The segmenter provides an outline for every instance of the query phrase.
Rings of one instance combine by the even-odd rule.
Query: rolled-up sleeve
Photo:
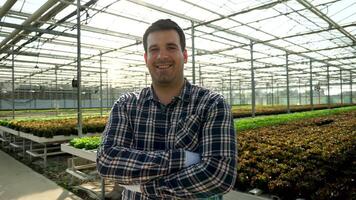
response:
[[[161,177],[151,181],[141,186],[144,194],[150,197],[170,197],[186,199],[204,198],[228,192],[234,186],[236,178],[237,154],[236,143],[237,143],[230,106],[226,104],[222,98],[219,98],[209,111],[207,119],[204,123],[201,138],[201,162],[184,169],[178,172]]]

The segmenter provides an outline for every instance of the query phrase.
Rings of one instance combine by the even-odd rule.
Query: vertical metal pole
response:
[[[286,89],[287,95],[287,113],[290,113],[290,98],[289,83],[289,76],[288,61],[288,52],[286,52],[286,85],[287,89],[286,87],[287,91]]]
[[[63,108],[66,108],[66,96],[68,96],[66,95],[65,90],[64,91],[62,90],[62,95],[64,96],[62,98],[63,98]],[[64,88],[63,88],[64,89]]]
[[[92,101],[92,96],[93,94],[91,89],[90,88],[89,95],[89,108],[93,108]]]
[[[54,99],[53,95],[50,94],[53,92],[53,88],[52,81],[49,81],[47,85],[48,85],[48,87],[47,96],[45,91],[44,90],[44,95],[47,100],[48,97],[50,104],[49,109],[51,110],[55,109],[54,106]]]
[[[31,97],[30,106],[30,110],[32,110],[32,102],[33,96],[32,87],[32,83],[31,76],[32,76],[30,72],[29,77],[30,91],[30,99]]]
[[[58,101],[59,103],[58,98],[59,100],[58,91],[58,79],[57,74],[58,66],[55,66],[55,95],[56,109],[55,108],[56,112],[56,116],[58,116],[58,110],[59,106]]]
[[[329,69],[329,65],[327,65],[327,83],[328,97],[327,95],[328,101],[328,106],[329,110],[331,107],[330,103],[331,105],[330,92],[330,80]]]
[[[25,143],[26,145],[26,141],[25,138],[22,138],[22,157],[25,158],[26,148]]]
[[[109,104],[109,83],[108,74],[108,70],[106,70],[106,74],[107,88],[107,96],[106,94],[107,98],[106,96],[107,100],[107,109],[110,109]]]
[[[309,63],[310,67],[310,80],[309,78],[310,85],[309,83],[310,89],[310,102],[311,110],[314,110],[313,99],[313,86],[312,71],[312,61],[311,59]]]
[[[251,86],[252,94],[251,98],[252,108],[252,117],[255,117],[255,88],[254,71],[253,60],[253,43],[254,42],[250,41],[250,52],[251,68]]]
[[[317,92],[318,94],[318,104],[321,104],[321,95],[320,82],[318,83],[318,87],[319,87]]]
[[[80,28],[81,30],[80,23],[80,0],[77,0],[77,79],[78,83],[77,92],[78,96],[77,97],[77,110],[78,136],[81,137],[82,137],[82,120],[81,101],[81,39],[81,35]]]
[[[0,90],[0,110],[2,110],[2,92],[4,91]],[[30,102],[30,109],[31,107],[31,100]]]
[[[241,84],[241,80],[239,80],[239,103],[241,106],[242,102],[242,97]]]
[[[4,91],[0,90],[0,110],[2,110],[2,92]],[[31,100],[30,102],[30,113],[31,111]],[[30,87],[31,87],[31,86],[30,85]],[[30,90],[31,90],[31,89],[30,88]],[[4,99],[5,99],[5,98],[4,97]],[[3,144],[4,144],[4,143],[3,142]]]
[[[298,82],[298,87],[299,101],[299,105],[301,105],[301,80],[299,77]]]
[[[102,53],[100,50],[100,116],[104,115],[103,114],[103,97],[102,82]]]
[[[110,107],[110,102],[113,102],[113,97],[112,99],[113,95],[113,90],[111,82],[109,85],[110,86],[109,99],[108,97],[109,101],[110,99],[108,107]]]
[[[200,86],[203,86],[203,83],[201,70],[201,66],[199,63],[199,82]]]
[[[105,180],[102,176],[101,179],[101,196],[102,200],[106,199],[105,198]]]
[[[278,106],[280,103],[279,89],[279,85],[280,84],[276,83],[277,87],[276,96],[277,94],[276,103]]]
[[[221,94],[224,95],[224,82],[222,77],[221,82]]]
[[[32,153],[33,147],[33,142],[31,139],[30,143],[30,147],[29,149]],[[30,153],[29,156],[30,154],[29,159],[31,161],[32,161],[32,157]]]
[[[34,92],[34,109],[37,109],[37,96],[39,96],[39,90],[38,90]],[[37,85],[38,85],[38,84],[37,83]],[[36,89],[35,88],[35,90],[36,90]]]
[[[44,162],[44,168],[46,171],[47,163],[47,144],[44,144],[44,156],[43,154],[44,158],[43,156]]]
[[[271,94],[272,92],[271,97],[272,101],[271,102],[272,106],[274,106],[274,83],[273,85],[274,79],[272,74],[272,76],[271,80],[272,78],[271,83]]]
[[[192,29],[191,28],[192,49],[192,74],[193,84],[197,83],[196,82],[195,71],[195,43],[194,39],[195,41],[194,30],[195,32],[194,25],[194,21],[191,21]]]
[[[266,99],[265,97],[266,101],[266,105],[269,105],[270,103],[270,95],[268,89],[269,91],[269,84],[270,83],[266,82],[265,87],[265,91],[266,97],[265,95]],[[262,103],[264,106],[264,98],[262,98]]]
[[[12,119],[15,119],[15,85],[14,70],[14,43],[12,46]]]
[[[82,99],[82,103],[81,108],[85,108],[86,107],[85,103],[86,103],[85,99],[86,100],[85,84],[84,83],[86,82],[82,82],[83,84],[81,89],[82,93],[81,92]]]
[[[350,69],[350,104],[353,104],[353,92],[352,87],[353,83],[352,76],[352,72]]]
[[[232,106],[233,105],[232,94],[232,76],[231,67],[230,69],[230,73],[229,71],[230,78],[229,82],[230,92],[229,97],[230,95],[230,105]]]
[[[342,83],[343,85],[342,76],[342,69],[340,69],[340,96],[341,104],[343,104],[343,92]]]

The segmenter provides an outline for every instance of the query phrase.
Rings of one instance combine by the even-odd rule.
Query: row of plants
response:
[[[56,135],[77,135],[77,131],[76,127],[77,121],[75,118],[58,118],[44,119],[38,118],[40,119],[22,120],[11,120],[7,121],[3,120],[0,120],[0,125],[15,129],[23,132],[30,133],[40,137],[45,137],[50,138]],[[282,123],[293,120],[320,116],[350,110],[348,109],[353,109],[356,107],[352,106],[338,109],[327,110],[308,112],[280,115],[276,116],[276,115],[264,117],[251,118],[243,119],[239,119],[236,125],[238,131],[272,125]],[[88,117],[84,118],[83,123],[83,133],[92,132],[90,133],[103,132],[107,119],[106,115],[103,117]]]
[[[29,117],[39,119],[46,118],[44,119],[66,118],[71,117],[73,118],[77,116],[77,109],[69,108],[63,109],[65,108],[60,108],[62,109],[18,109],[14,111],[14,112],[16,119],[23,119],[25,120],[29,118]],[[100,113],[100,108],[82,108],[82,115],[87,117],[94,116],[101,116]],[[0,110],[0,119],[10,119],[13,113],[12,110]],[[103,108],[103,114],[107,116],[108,110],[107,108]]]
[[[238,178],[235,187],[240,190],[248,190],[254,188],[258,188],[271,194],[275,194],[285,199],[294,199],[300,197],[308,199],[351,199],[355,197],[356,191],[353,187],[356,168],[356,164],[354,159],[356,155],[356,109],[332,115],[326,116],[282,124],[275,126],[271,126],[250,130],[246,130],[238,133],[238,150],[239,154],[238,163]]]
[[[17,119],[22,119],[20,118],[27,119],[30,115],[32,119],[35,117],[39,118],[41,117],[51,119],[57,118],[76,117],[76,109],[71,109],[50,109],[28,110],[15,110],[15,115]],[[287,105],[256,105],[255,112],[255,116],[266,115],[271,115],[278,114],[287,113]],[[252,109],[251,105],[232,105],[232,111],[234,118],[251,117]],[[311,105],[290,105],[290,112],[297,112],[308,111],[312,110]],[[100,108],[82,108],[83,116],[100,116]],[[11,110],[2,110],[0,113],[0,118],[6,119],[13,114]],[[313,107],[314,110],[317,110],[329,108],[327,104],[315,104]],[[355,104],[331,104],[330,108],[335,108],[349,106]],[[105,116],[107,113],[107,108],[103,109]]]
[[[8,121],[0,120],[0,125],[9,127],[10,128],[27,133],[30,133],[37,136],[50,138],[56,135],[77,135],[77,131],[76,127],[77,122],[75,118],[64,118],[62,119],[45,119],[23,120],[12,120]],[[245,130],[261,127],[274,125],[284,123],[295,120],[328,115],[347,111],[356,109],[355,105],[350,107],[346,107],[333,109],[295,113],[260,117],[252,118],[248,118],[235,120],[235,125],[238,132]],[[107,117],[86,117],[83,121],[83,132],[84,134],[88,132],[92,133],[103,132],[107,119]]]
[[[319,117],[331,115],[338,114],[354,110],[356,110],[356,106],[350,106],[348,107],[344,107],[331,109],[319,110],[303,112],[299,112],[287,114],[283,114],[264,116],[259,116],[254,118],[250,118],[236,119],[235,122],[235,126],[237,131],[239,132],[244,130],[248,130],[262,127],[271,126],[285,123],[297,120],[302,120],[306,119]]]
[[[257,105],[255,108],[255,116],[282,114],[287,113],[287,106],[285,105],[281,105],[267,106]],[[233,106],[232,107],[232,113],[234,118],[237,118],[250,117],[252,112],[252,108],[251,105],[239,106],[241,105],[235,105]],[[290,105],[290,112],[292,113],[296,112],[311,111],[312,107],[309,105]],[[313,110],[318,110],[325,109],[329,108],[328,104],[315,104],[317,105],[313,105]],[[331,103],[330,108],[334,108],[345,107],[355,105],[353,104],[332,104]]]
[[[30,133],[36,136],[41,137],[51,138],[57,135],[67,135],[65,136],[73,135],[77,135],[77,122],[75,118],[66,118],[64,119],[52,119],[48,120],[44,119],[40,120],[12,120],[8,121],[0,120],[0,125],[9,127],[10,128],[27,133]],[[99,133],[104,130],[107,119],[107,117],[88,117],[83,119],[83,130],[82,128],[84,134],[89,133]]]

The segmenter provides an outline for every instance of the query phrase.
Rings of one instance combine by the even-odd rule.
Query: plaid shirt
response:
[[[236,139],[230,107],[226,103],[221,95],[191,84],[186,79],[184,87],[180,95],[176,97],[166,106],[160,103],[153,91],[152,87],[145,88],[139,93],[128,93],[119,98],[112,108],[109,120],[103,133],[103,139],[97,155],[97,170],[102,177],[116,180],[119,184],[128,185],[141,185],[142,194],[124,189],[123,199],[199,199],[203,198],[220,199],[222,194],[228,192],[234,185],[236,177],[237,158]],[[185,155],[184,150],[195,152],[201,154],[201,162],[184,168]]]

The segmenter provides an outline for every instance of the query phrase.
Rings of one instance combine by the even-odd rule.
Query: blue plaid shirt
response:
[[[221,95],[191,84],[186,80],[181,94],[173,99],[168,105],[161,104],[155,94],[152,87],[145,88],[139,93],[128,93],[120,97],[113,107],[107,124],[102,136],[102,142],[97,155],[97,168],[100,175],[105,178],[113,179],[122,185],[141,185],[142,194],[124,189],[123,199],[197,199],[206,198],[221,199],[221,195],[229,191],[234,185],[236,177],[237,158],[236,139],[230,107],[226,103]],[[184,168],[185,155],[184,150],[195,152],[201,154],[201,162]]]

